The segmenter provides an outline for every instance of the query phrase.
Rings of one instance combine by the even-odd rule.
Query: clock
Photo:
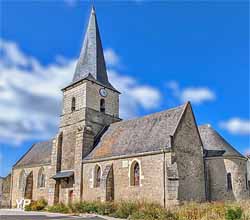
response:
[[[102,97],[106,97],[107,95],[107,90],[104,89],[106,88],[101,88],[99,91],[99,92]]]

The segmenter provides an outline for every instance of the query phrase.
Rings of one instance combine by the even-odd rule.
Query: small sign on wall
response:
[[[122,168],[126,168],[130,165],[129,164],[128,160],[124,160],[123,162],[122,160]]]

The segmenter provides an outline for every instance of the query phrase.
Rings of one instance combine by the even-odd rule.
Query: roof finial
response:
[[[92,2],[91,9],[91,13],[95,13],[95,8],[93,3]]]

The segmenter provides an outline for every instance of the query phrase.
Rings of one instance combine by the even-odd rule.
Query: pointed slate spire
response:
[[[93,6],[92,7],[88,25],[80,55],[75,71],[74,77],[73,78],[73,82],[76,82],[87,77],[97,81],[105,86],[110,87],[114,89],[110,83],[109,83],[107,74],[105,61],[103,51],[97,20],[95,10]]]

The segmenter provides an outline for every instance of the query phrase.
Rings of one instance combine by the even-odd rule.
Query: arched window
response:
[[[100,112],[105,112],[105,101],[106,100],[102,99],[100,101]]]
[[[140,186],[140,166],[138,162],[136,161],[134,161],[131,166],[130,175],[130,185],[133,186]]]
[[[94,175],[94,187],[100,187],[101,179],[101,169],[99,165],[97,165],[95,166]]]
[[[20,190],[24,190],[26,178],[25,177],[25,172],[26,171],[22,170],[19,176],[19,188]]]
[[[58,138],[57,149],[57,163],[56,167],[57,171],[60,171],[61,170],[61,166],[62,152],[63,137],[63,133],[61,132]]]
[[[227,190],[230,191],[232,190],[232,178],[231,173],[227,173]]]
[[[38,188],[42,188],[45,187],[45,174],[43,166],[42,169],[41,167],[38,173]]]
[[[71,107],[71,111],[75,111],[76,107],[76,100],[74,96],[72,99]]]

